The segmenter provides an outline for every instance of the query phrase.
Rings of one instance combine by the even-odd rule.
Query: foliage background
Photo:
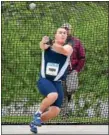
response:
[[[40,69],[41,51],[39,47],[39,43],[43,35],[47,35],[53,38],[54,33],[58,27],[60,27],[64,22],[68,22],[72,25],[74,29],[72,33],[81,40],[85,48],[86,52],[86,63],[84,69],[79,76],[79,88],[74,97],[77,109],[73,116],[83,117],[84,111],[91,107],[92,105],[96,104],[94,109],[96,112],[96,117],[100,116],[99,114],[100,102],[104,102],[107,101],[108,93],[108,44],[108,6],[107,2],[70,2],[33,2],[36,4],[36,8],[33,10],[28,9],[31,2],[1,2],[2,10],[1,16],[2,22],[1,26],[2,28],[2,51],[1,55],[2,67],[2,107],[10,106],[12,103],[16,103],[21,101],[25,103],[24,107],[27,108],[35,104],[39,104],[41,99],[43,98],[38,91],[36,85]],[[79,100],[81,96],[85,101],[84,107],[80,109]]]

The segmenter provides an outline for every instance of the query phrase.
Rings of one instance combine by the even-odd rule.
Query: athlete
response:
[[[41,126],[42,124],[43,123],[55,117],[60,113],[60,109],[63,101],[64,96],[63,92],[63,88],[61,82],[61,81],[66,79],[67,70],[68,64],[69,66],[70,55],[72,54],[73,50],[73,43],[65,44],[66,42],[67,36],[67,32],[65,28],[58,28],[55,34],[55,36],[54,41],[50,43],[49,41],[49,37],[45,36],[43,37],[41,42],[40,43],[40,47],[42,51],[42,58],[41,67],[41,71],[39,79],[37,83],[37,86],[41,94],[45,97],[42,101],[39,108],[33,117],[33,121],[30,124],[30,130],[35,133],[37,133],[37,126]]]

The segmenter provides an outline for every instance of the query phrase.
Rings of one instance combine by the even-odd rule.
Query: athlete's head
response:
[[[58,28],[55,34],[55,42],[56,42],[62,45],[64,44],[67,38],[67,32],[65,28]]]
[[[71,35],[71,32],[72,28],[70,24],[68,23],[64,23],[61,27],[61,28],[65,28],[67,30],[67,34],[70,35]]]

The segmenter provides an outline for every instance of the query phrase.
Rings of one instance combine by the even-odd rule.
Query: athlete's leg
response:
[[[46,111],[49,107],[51,105],[56,101],[58,97],[58,93],[52,81],[50,81],[44,78],[40,78],[38,82],[38,85],[37,85],[41,94],[45,96],[45,97],[42,101],[40,105],[39,110],[35,113],[34,117],[34,121],[35,125],[40,126],[41,126],[41,114],[45,112],[45,109]]]
[[[48,111],[44,112],[41,116],[41,120],[44,122],[45,122],[55,117],[59,114],[60,110],[60,108],[56,106],[52,106],[50,107],[49,107]]]
[[[53,93],[49,93],[47,96],[47,97],[44,98],[41,103],[39,110],[43,113],[49,106],[55,102],[58,96],[58,93],[56,92],[51,92]]]
[[[44,122],[49,120],[55,117],[60,113],[60,109],[62,104],[63,98],[64,97],[62,85],[60,81],[58,82],[53,82],[54,85],[58,93],[58,97],[56,101],[52,104],[53,105],[49,107],[48,111],[44,112],[41,116],[41,120]]]

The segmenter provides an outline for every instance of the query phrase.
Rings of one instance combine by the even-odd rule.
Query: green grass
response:
[[[104,123],[108,123],[109,122],[108,118],[94,117],[91,118],[87,117],[76,117],[74,116],[66,118],[64,116],[64,118],[60,116],[46,123],[73,123],[71,124],[76,123],[80,123],[78,124],[82,123],[80,124],[84,123],[82,124],[87,123],[97,124],[98,122],[98,124],[102,123],[100,124]],[[19,124],[17,123],[22,124],[22,123],[29,124],[31,122],[32,118],[33,117],[27,116],[5,116],[7,117],[2,117],[2,123],[15,124]]]

